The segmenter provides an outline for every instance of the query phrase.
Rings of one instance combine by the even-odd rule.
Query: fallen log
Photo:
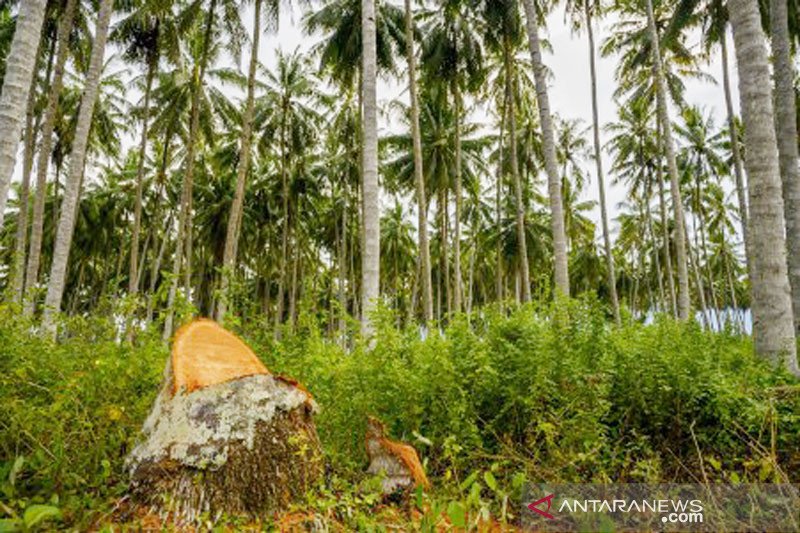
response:
[[[126,465],[131,476],[131,495],[137,503],[151,507],[177,523],[191,523],[207,517],[215,519],[221,515],[245,514],[250,516],[282,510],[299,498],[318,480],[322,472],[321,450],[313,419],[317,404],[305,388],[291,379],[272,375],[244,342],[212,321],[203,319],[190,323],[177,331],[161,390],[142,429],[142,439],[129,455]]]

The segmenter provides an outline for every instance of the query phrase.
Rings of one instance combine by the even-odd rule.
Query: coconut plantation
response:
[[[794,0],[100,0],[0,0],[0,531],[654,531],[796,531],[800,529],[800,387],[796,340],[800,326],[800,91],[797,79],[800,7]],[[678,485],[696,495],[682,512],[621,517],[563,505],[567,484],[603,491]]]

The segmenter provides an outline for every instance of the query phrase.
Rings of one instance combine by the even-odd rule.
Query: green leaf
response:
[[[488,471],[484,473],[484,480],[486,484],[491,490],[496,492],[497,490],[497,482],[495,478],[491,472]]]
[[[457,501],[453,501],[448,504],[447,514],[453,526],[457,528],[466,528],[466,511],[464,505]]]
[[[15,485],[16,478],[19,473],[22,469],[25,459],[23,455],[19,455],[21,456],[17,456],[10,471],[8,479],[9,482],[12,487]]]
[[[38,504],[35,504],[27,507],[23,515],[23,522],[28,529],[43,521],[51,519],[61,519],[61,512],[59,508],[54,506]]]
[[[23,527],[22,522],[18,519],[0,519],[0,533],[9,533],[13,532],[22,531]]]
[[[478,476],[478,472],[474,472],[468,476],[459,486],[460,490],[463,491],[470,487],[477,478]]]

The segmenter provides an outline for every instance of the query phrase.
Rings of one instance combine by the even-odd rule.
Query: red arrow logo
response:
[[[554,519],[554,516],[548,512],[552,505],[552,499],[554,498],[554,494],[551,494],[534,502],[527,505],[530,510],[543,516],[548,519]],[[537,507],[538,505],[544,503],[542,502],[547,502],[547,510],[542,510]]]

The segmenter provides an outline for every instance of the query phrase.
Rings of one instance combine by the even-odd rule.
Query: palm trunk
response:
[[[416,197],[418,208],[418,240],[419,244],[423,318],[426,325],[433,320],[433,306],[430,251],[428,233],[427,210],[427,200],[424,175],[421,135],[419,119],[419,105],[417,92],[416,71],[416,61],[413,31],[413,22],[411,6],[411,0],[405,0],[405,29],[407,45],[408,78],[411,109],[411,121],[413,144]]]
[[[23,124],[37,60],[37,54],[31,52],[38,50],[41,39],[43,21],[47,2],[43,0],[27,0],[20,3],[15,32],[6,61],[6,70],[0,100],[0,227],[2,227],[7,198],[16,161],[18,146],[22,134]]]
[[[787,0],[771,0],[770,16],[771,20],[773,63],[773,73],[775,81],[775,124],[778,145],[780,169],[782,180],[786,234],[788,249],[788,272],[791,289],[796,331],[800,331],[800,160],[798,153],[797,113],[795,100],[794,71],[788,24]]]
[[[247,175],[250,166],[254,104],[255,81],[258,62],[258,53],[260,37],[261,8],[262,0],[256,0],[253,24],[253,37],[248,77],[247,96],[241,140],[241,154],[237,174],[236,189],[228,221],[223,259],[221,295],[217,308],[217,321],[223,323],[227,308],[228,290],[231,276],[235,267],[242,215]]]
[[[347,303],[346,287],[347,281],[347,215],[348,205],[346,191],[342,190],[343,201],[341,221],[341,231],[339,243],[339,251],[337,264],[338,268],[338,300],[339,304],[338,321],[338,327],[342,347],[346,346],[345,345]]]
[[[617,325],[621,324],[619,304],[616,286],[616,275],[609,229],[602,161],[599,118],[598,113],[595,47],[590,1],[583,1],[588,36],[591,80],[591,90],[594,148],[598,185],[599,199],[603,237],[606,259],[608,289],[614,318]]]
[[[99,88],[109,24],[113,7],[113,0],[102,0],[99,11],[89,67],[81,101],[70,160],[70,169],[68,179],[65,185],[64,195],[53,254],[53,259],[44,310],[43,329],[50,334],[55,335],[54,317],[60,310],[65,286],[68,261],[72,240],[88,144],[88,139]]]
[[[129,294],[134,295],[138,293],[138,278],[139,274],[138,265],[142,210],[143,185],[149,121],[150,101],[152,86],[158,64],[158,55],[153,53],[149,59],[144,98],[144,105],[138,159],[136,181],[136,188],[134,204],[134,218],[132,231],[129,270],[128,290]]]
[[[364,248],[362,252],[362,333],[367,337],[374,332],[371,316],[378,302],[380,275],[380,211],[378,173],[377,99],[376,88],[377,66],[375,0],[362,0],[363,86],[363,128],[362,173],[364,236]]]
[[[52,147],[52,138],[58,111],[59,98],[63,85],[63,77],[69,50],[69,44],[68,39],[78,2],[74,0],[68,0],[59,22],[57,32],[57,48],[55,65],[52,79],[50,84],[37,159],[37,171],[30,239],[24,286],[24,292],[25,296],[23,310],[26,315],[31,315],[36,307],[32,291],[37,284],[40,266],[43,235],[47,185],[47,177]]]
[[[461,263],[461,225],[462,203],[462,150],[461,127],[463,103],[459,84],[460,80],[457,77],[453,84],[453,90],[455,107],[455,190],[454,251],[453,308],[453,312],[458,313],[462,312],[462,289],[463,285]]]
[[[192,219],[191,215],[193,190],[193,178],[195,163],[195,153],[198,140],[200,121],[200,100],[202,93],[202,86],[208,59],[213,27],[216,0],[211,0],[205,23],[203,48],[200,63],[195,69],[193,81],[190,124],[184,176],[181,194],[181,206],[178,222],[178,232],[176,241],[175,256],[173,262],[173,276],[168,297],[164,329],[162,338],[166,342],[172,334],[174,313],[174,305],[182,269],[184,273],[184,283],[187,299],[190,295],[192,240]]]
[[[281,132],[281,171],[282,193],[282,211],[283,215],[282,226],[280,266],[278,276],[278,287],[276,303],[276,310],[274,318],[274,337],[277,341],[280,337],[280,326],[282,322],[284,309],[286,272],[288,261],[288,251],[289,233],[290,213],[288,171],[288,150],[286,136],[286,102],[284,101],[284,108],[282,111]]]
[[[506,89],[502,104],[499,136],[498,161],[495,196],[496,226],[497,237],[496,254],[497,254],[496,263],[495,290],[498,303],[502,303],[504,298],[503,265],[502,226],[502,205],[501,200],[503,192],[504,172],[504,139],[506,123],[507,105],[508,91]]]
[[[745,141],[748,153],[745,163],[749,179],[749,236],[751,240],[755,273],[752,286],[753,335],[757,354],[777,362],[782,362],[793,374],[800,375],[797,363],[795,336],[790,287],[788,279],[784,230],[784,207],[781,195],[780,171],[770,84],[764,82],[770,75],[768,57],[764,42],[764,35],[759,24],[759,10],[755,0],[729,0],[729,12],[734,34],[739,75],[741,105],[745,127]]]
[[[672,264],[671,243],[669,227],[669,223],[667,215],[666,198],[663,171],[660,154],[657,159],[657,177],[659,192],[659,206],[663,237],[664,262],[670,299],[671,311],[672,315],[677,318],[677,303]],[[658,153],[662,153],[662,149],[660,120],[657,120],[656,134],[658,141]]]
[[[24,139],[25,145],[22,181],[19,198],[19,208],[16,225],[14,253],[12,259],[11,279],[10,284],[12,302],[19,303],[22,299],[24,280],[25,257],[28,221],[30,178],[32,168],[35,146],[35,135],[37,129],[34,124],[35,89],[32,85],[29,95]]]
[[[659,40],[653,13],[652,0],[647,0],[647,12],[653,64],[653,71],[657,93],[657,104],[662,130],[662,139],[666,154],[670,179],[676,234],[675,238],[678,281],[677,306],[679,320],[685,320],[689,318],[690,310],[690,304],[683,208],[679,186],[679,179],[672,131],[667,102],[667,96]]]
[[[541,47],[538,32],[538,20],[533,0],[523,0],[526,17],[526,24],[530,51],[532,58],[539,114],[542,131],[542,146],[544,154],[545,167],[548,178],[548,189],[551,211],[551,226],[553,237],[555,277],[556,288],[566,297],[570,294],[568,267],[567,243],[561,192],[561,179],[557,165],[554,133],[546,79],[546,71],[542,60]]]
[[[530,288],[530,279],[525,224],[526,208],[518,162],[516,122],[515,89],[515,73],[513,69],[510,44],[506,42],[504,48],[504,64],[506,80],[506,100],[508,108],[509,134],[509,154],[512,180],[514,185],[516,205],[516,224],[519,264],[519,272],[522,279],[521,293],[520,295],[522,303],[527,303],[531,301]]]
[[[738,203],[739,213],[741,221],[742,233],[745,249],[745,260],[749,272],[752,267],[752,261],[748,238],[748,212],[746,196],[747,194],[737,131],[734,118],[735,116],[732,99],[728,59],[727,36],[726,32],[721,31],[721,58],[723,70],[723,84],[725,96],[727,119],[734,165],[734,173]]]

